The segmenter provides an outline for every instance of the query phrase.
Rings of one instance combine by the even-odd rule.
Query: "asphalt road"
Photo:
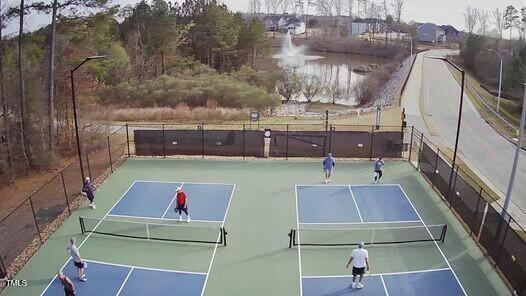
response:
[[[442,60],[428,58],[434,56],[444,56],[448,51],[437,50],[424,53],[419,55],[402,99],[402,105],[406,108],[407,120],[409,124],[424,132],[435,144],[453,148],[455,139],[459,106],[460,90],[460,85],[454,78]],[[503,197],[507,191],[515,150],[515,146],[492,128],[478,113],[474,106],[465,93],[459,147],[459,153],[464,161],[466,162]],[[522,150],[510,207],[510,212],[522,225],[526,225],[526,152]],[[503,204],[503,198],[499,203]]]

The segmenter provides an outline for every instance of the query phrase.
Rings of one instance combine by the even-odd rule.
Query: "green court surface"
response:
[[[296,196],[296,184],[323,184],[321,161],[238,160],[234,161],[206,160],[129,159],[103,183],[97,195],[97,209],[93,211],[84,206],[75,212],[45,244],[15,278],[28,280],[28,287],[8,288],[1,295],[41,295],[58,271],[69,260],[65,248],[70,237],[76,237],[80,244],[88,235],[80,232],[79,216],[103,218],[136,180],[172,182],[235,184],[235,188],[228,209],[224,226],[228,232],[228,246],[143,240],[95,234],[90,235],[80,249],[82,256],[88,260],[148,268],[183,271],[207,274],[203,295],[301,295],[301,276],[334,276],[349,275],[349,270],[345,268],[352,247],[329,247],[305,246],[289,248],[288,231],[298,227]],[[508,289],[459,222],[410,163],[403,161],[386,162],[382,183],[399,184],[426,225],[448,224],[446,242],[426,242],[368,247],[372,266],[371,273],[378,274],[440,269],[448,268],[448,262],[468,295],[511,295]],[[370,184],[372,180],[372,163],[338,161],[332,185]],[[191,222],[192,225],[210,225],[220,227],[220,222]],[[162,221],[167,224],[178,223],[174,221]],[[134,219],[145,223],[152,220]],[[86,273],[90,278],[90,266]]]

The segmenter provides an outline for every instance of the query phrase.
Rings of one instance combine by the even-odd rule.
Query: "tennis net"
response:
[[[140,239],[177,242],[216,244],[221,244],[226,246],[227,242],[226,239],[227,233],[224,227],[199,225],[181,224],[165,224],[133,221],[104,219],[88,217],[79,217],[80,225],[82,233],[93,233],[112,236]]]
[[[393,244],[424,242],[444,242],[448,225],[443,224],[441,225],[430,225],[426,226],[422,225],[393,227],[371,228],[352,228],[330,229],[319,228],[301,229],[292,229],[289,233],[289,248],[300,245],[303,246],[343,246],[356,245],[360,242],[364,242],[365,244],[370,246],[374,245]]]

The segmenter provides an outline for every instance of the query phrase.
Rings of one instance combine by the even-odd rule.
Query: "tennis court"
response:
[[[324,185],[319,161],[217,160],[128,159],[103,183],[96,197],[97,210],[81,207],[59,228],[15,278],[29,280],[27,287],[5,289],[2,295],[61,295],[60,286],[54,276],[61,268],[74,282],[78,295],[339,295],[464,295],[509,295],[509,290],[461,225],[411,164],[403,161],[388,162],[384,171],[383,184],[372,184],[372,162],[340,162],[332,184]],[[351,250],[358,241],[364,241],[371,257],[371,274],[364,279],[364,289],[350,289],[349,269],[345,268]],[[65,248],[70,237],[76,237],[81,255],[89,263],[86,272],[88,282],[79,282]],[[174,190],[181,185],[188,196],[191,222],[178,222],[173,210]]]
[[[309,256],[306,260],[317,260],[318,255],[323,255],[324,251],[319,249],[326,247],[341,247],[348,256],[349,249],[355,248],[359,242],[364,242],[371,253],[371,260],[391,261],[392,250],[402,250],[405,244],[411,244],[411,249],[423,244],[421,251],[427,250],[425,257],[420,260],[424,264],[432,258],[427,270],[408,270],[402,265],[399,271],[381,274],[372,274],[367,276],[366,283],[367,289],[355,289],[350,287],[352,276],[345,274],[328,275],[324,274],[301,276],[301,290],[303,295],[424,295],[467,295],[439,245],[445,242],[447,232],[447,224],[427,225],[422,219],[400,184],[375,184],[373,185],[337,185],[331,186],[307,185],[296,186],[297,218],[297,229],[291,229],[289,247],[297,247],[301,267],[302,259],[302,247],[310,247],[310,253],[316,252],[316,257]],[[433,268],[440,261],[440,257],[444,258],[442,263],[447,268]],[[342,252],[340,262],[344,263]],[[373,250],[378,246],[380,251]]]

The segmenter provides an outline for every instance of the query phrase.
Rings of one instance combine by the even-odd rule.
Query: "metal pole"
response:
[[[74,122],[76,137],[77,149],[79,162],[80,166],[82,182],[81,183],[83,184],[85,179],[85,175],[83,169],[83,165],[81,151],[79,135],[78,122],[77,114],[76,101],[75,93],[74,80],[74,70],[71,70],[70,75],[71,80],[72,98],[73,112],[74,118]]]
[[[502,216],[505,216],[508,210],[509,205],[511,198],[515,177],[520,155],[521,147],[524,141],[524,133],[526,117],[526,84],[524,84],[524,92],[522,108],[520,126],[520,134],[517,143],[516,148],[513,165],[510,179],[502,212]]]
[[[325,131],[328,131],[329,114],[329,113],[328,109],[326,109],[325,116]]]
[[[130,149],[129,132],[129,130],[128,123],[126,123],[126,129],[127,145],[128,157],[130,157],[131,156]]]
[[[497,102],[497,113],[501,112],[500,111],[501,92],[502,88],[502,83],[503,65],[503,60],[501,56],[500,59],[500,66],[499,83],[498,97]]]
[[[110,169],[112,173],[113,173],[113,171],[112,157],[111,150],[110,141],[109,137],[107,137],[108,151],[109,159]]]
[[[461,93],[460,98],[460,102],[458,118],[456,135],[454,151],[452,162],[450,175],[448,184],[448,188],[447,195],[445,198],[448,199],[450,194],[451,188],[451,184],[455,166],[458,149],[459,137],[461,125],[462,112],[464,95],[465,79],[465,71],[458,68],[457,68],[461,73],[462,74]],[[447,61],[450,63],[452,62]]]
[[[68,211],[69,216],[71,216],[71,210],[68,197],[64,178],[63,171],[61,171],[61,182],[62,180],[63,189],[65,196],[66,203]]]

